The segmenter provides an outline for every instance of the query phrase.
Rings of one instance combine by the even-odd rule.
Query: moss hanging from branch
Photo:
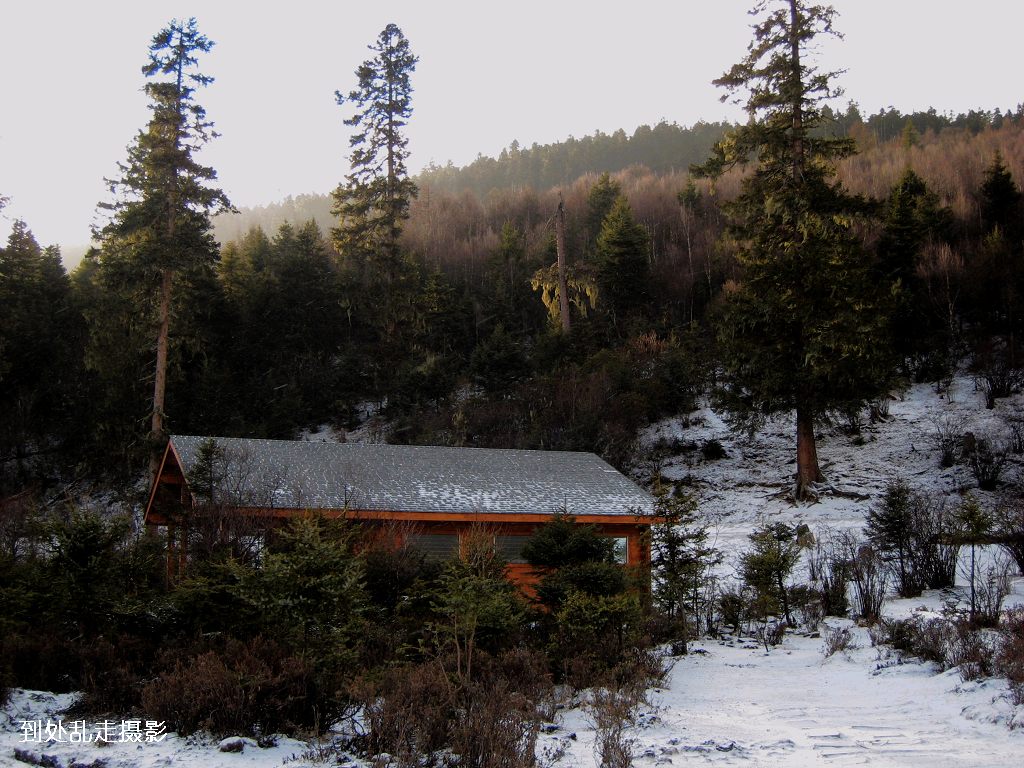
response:
[[[572,265],[567,268],[566,280],[569,304],[574,307],[581,317],[587,317],[589,312],[597,307],[599,298],[599,290],[591,269],[586,265]],[[531,286],[534,291],[541,291],[541,299],[546,308],[553,327],[561,327],[560,294],[557,263],[536,271],[531,279]]]

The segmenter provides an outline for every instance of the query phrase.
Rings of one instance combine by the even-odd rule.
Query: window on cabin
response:
[[[613,537],[614,547],[613,552],[614,562],[623,565],[627,564],[628,560],[628,539],[625,537]]]
[[[428,560],[445,560],[450,559],[458,555],[460,551],[458,534],[410,534],[407,538],[408,545],[424,553]]]
[[[530,537],[525,535],[496,535],[495,538],[494,550],[497,555],[511,564],[519,564],[527,562],[522,553],[523,549]]]

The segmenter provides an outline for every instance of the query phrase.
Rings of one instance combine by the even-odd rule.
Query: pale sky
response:
[[[753,0],[543,1],[394,0],[375,3],[334,0],[276,2],[112,0],[62,2],[5,0],[0,5],[0,192],[13,200],[0,219],[0,235],[5,241],[12,219],[24,218],[42,244],[86,245],[97,202],[109,199],[101,179],[114,174],[128,144],[148,119],[141,72],[150,38],[172,18],[197,17],[201,31],[217,43],[200,67],[217,80],[197,96],[222,135],[205,150],[201,160],[217,169],[222,187],[237,206],[265,204],[291,195],[332,190],[348,171],[348,113],[334,103],[334,90],[349,91],[355,84],[354,69],[370,55],[366,48],[389,21],[400,25],[420,61],[414,76],[413,114],[408,132],[414,173],[429,162],[467,164],[480,153],[493,156],[515,139],[523,145],[550,142],[666,120],[685,124],[739,117],[710,82],[742,57],[750,37],[748,10]],[[1014,107],[1021,101],[1020,35],[1024,29],[1024,3],[1008,0],[834,0],[845,41],[822,46],[820,67],[848,70],[839,82],[847,91],[836,107],[854,99],[866,114],[891,104],[906,112],[933,106],[941,112]]]

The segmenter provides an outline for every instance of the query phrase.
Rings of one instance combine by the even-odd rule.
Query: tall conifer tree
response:
[[[393,280],[400,265],[399,235],[417,187],[408,176],[406,161],[409,155],[408,142],[404,130],[412,113],[411,97],[412,93],[411,76],[419,59],[411,52],[407,39],[395,24],[388,24],[369,48],[375,55],[356,70],[358,86],[346,95],[336,91],[338,105],[354,105],[355,113],[344,122],[355,129],[350,139],[350,173],[334,193],[334,213],[340,217],[339,225],[333,231],[335,243],[341,253],[349,259],[375,263],[385,281]]]
[[[941,205],[938,195],[929,189],[924,179],[908,166],[881,207],[883,229],[879,238],[877,272],[882,280],[891,281],[898,280],[901,288],[892,317],[894,327],[901,329],[898,337],[894,338],[894,348],[914,376],[921,381],[946,375],[952,364],[952,330],[942,317],[933,311],[924,280],[919,273],[922,255],[926,248],[948,241],[952,229],[953,219],[951,212]]]
[[[99,205],[112,213],[109,223],[99,232],[103,245],[101,263],[110,281],[145,285],[146,301],[155,306],[155,363],[150,436],[157,445],[165,438],[164,423],[172,302],[176,284],[195,270],[209,270],[216,259],[217,249],[210,232],[210,213],[231,209],[227,196],[215,185],[216,171],[199,163],[194,154],[216,135],[203,107],[195,101],[196,90],[210,84],[213,78],[198,71],[199,55],[209,52],[214,43],[200,33],[195,18],[185,21],[173,20],[153,37],[142,73],[149,79],[143,88],[150,101],[151,120],[129,147],[127,161],[119,166],[119,177],[108,182],[116,201]]]
[[[649,298],[649,271],[648,258],[649,240],[646,230],[635,221],[627,198],[620,193],[615,199],[603,222],[597,241],[597,264],[596,275],[600,293],[599,302],[605,306],[615,322],[640,311],[646,306]]]
[[[597,182],[591,187],[588,193],[585,226],[586,250],[591,251],[591,244],[595,245],[605,220],[615,204],[616,200],[622,193],[621,184],[617,181],[612,179],[609,173],[605,172],[600,175]]]
[[[388,24],[369,49],[374,55],[356,70],[357,87],[346,95],[336,91],[337,104],[354,108],[354,114],[344,121],[355,130],[350,139],[350,173],[334,193],[333,213],[339,217],[339,225],[332,230],[333,242],[342,257],[353,287],[351,298],[355,327],[368,331],[367,346],[376,350],[361,366],[370,373],[376,395],[392,395],[411,356],[418,319],[421,276],[416,264],[399,243],[402,227],[418,189],[408,175],[406,163],[409,153],[405,128],[412,113],[411,75],[418,61],[401,30],[394,24]]]
[[[994,364],[1013,379],[1020,379],[1020,373],[1010,373],[1020,368],[1021,296],[1024,292],[1024,223],[1022,219],[1022,194],[998,149],[985,171],[982,184],[978,191],[983,237],[972,264],[975,300],[982,326],[989,334],[1005,337],[1001,340],[981,341],[978,361],[982,367],[991,370]],[[997,387],[1008,394],[1015,387]]]
[[[54,440],[58,440],[73,431],[65,428],[72,412],[71,395],[75,388],[79,351],[76,347],[78,329],[71,306],[71,287],[57,247],[41,248],[24,221],[15,220],[5,248],[0,248],[0,496],[4,490],[5,469],[23,470],[23,458]],[[14,458],[14,465],[4,462]]]
[[[983,227],[986,232],[996,228],[1002,230],[1004,237],[1014,241],[1021,230],[1021,208],[1022,194],[1016,185],[1001,153],[997,150],[994,155],[992,161],[985,171],[982,185],[979,190],[979,196]]]
[[[820,101],[838,95],[831,82],[836,73],[821,72],[807,60],[808,47],[821,35],[833,35],[834,9],[797,0],[762,0],[752,11],[758,17],[747,55],[716,82],[732,95],[743,94],[750,120],[717,144],[711,158],[694,172],[713,177],[733,166],[756,160],[755,170],[745,178],[739,197],[727,206],[743,272],[742,283],[729,292],[719,333],[725,376],[725,399],[736,418],[750,425],[775,412],[795,411],[797,439],[796,497],[805,498],[810,484],[821,480],[814,431],[815,421],[829,411],[880,392],[891,366],[886,354],[884,296],[870,276],[866,256],[851,224],[864,205],[832,180],[834,161],[855,152],[850,139],[821,137],[815,129],[821,124]]]

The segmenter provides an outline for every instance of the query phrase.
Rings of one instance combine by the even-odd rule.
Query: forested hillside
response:
[[[548,145],[521,146],[515,141],[495,158],[481,156],[466,167],[431,165],[415,178],[421,188],[454,194],[470,191],[477,200],[502,190],[529,188],[538,192],[557,187],[570,186],[582,177],[608,172],[614,174],[638,165],[656,174],[687,174],[690,165],[701,162],[730,126],[725,123],[699,123],[688,127],[662,121],[654,126],[641,125],[630,135],[621,129],[609,135],[601,132]],[[892,106],[863,118],[858,108],[851,104],[841,111],[823,108],[823,130],[830,134],[855,137],[862,152],[898,139],[915,143],[945,131],[972,137],[986,130],[1021,121],[1024,110],[973,110],[955,115],[941,115],[934,111],[903,113]],[[215,231],[221,243],[239,238],[255,225],[270,233],[287,220],[293,223],[314,220],[325,232],[335,223],[327,194],[302,194],[271,205],[253,207],[215,220]]]
[[[479,193],[449,189],[492,182],[457,182],[458,172],[424,173],[400,235],[408,269],[395,288],[392,344],[381,348],[366,299],[367,270],[338,254],[329,239],[332,202],[313,194],[219,220],[219,236],[242,221],[269,223],[223,241],[217,260],[183,283],[175,304],[184,321],[172,335],[167,413],[173,430],[287,436],[300,428],[326,422],[348,427],[366,402],[384,404],[396,427],[390,440],[597,450],[620,465],[627,462],[634,429],[651,418],[691,404],[707,388],[714,365],[713,308],[723,288],[742,278],[720,203],[735,198],[745,171],[740,166],[713,181],[692,179],[681,161],[674,170],[635,164],[607,175],[590,172],[546,190],[520,184]],[[1024,177],[1024,128],[1019,117],[984,112],[953,119],[889,112],[862,121],[835,121],[835,132],[853,137],[860,152],[837,162],[838,179],[865,200],[870,215],[858,225],[870,249],[906,297],[898,343],[905,375],[940,377],[963,355],[982,361],[998,353],[1015,366],[1016,334],[1020,247],[1017,180]],[[3,253],[6,292],[3,398],[10,415],[3,426],[4,485],[11,493],[40,471],[55,480],[73,457],[105,456],[104,469],[129,468],[144,446],[139,427],[150,407],[149,347],[132,294],[114,291],[116,274],[100,268],[100,251],[92,252],[69,279],[35,241],[27,224],[19,224]],[[555,262],[554,219],[560,195],[565,204],[572,339],[551,332],[558,309],[549,266]],[[592,145],[614,144],[611,136],[517,153],[522,158]],[[507,176],[515,166],[511,154],[474,165]],[[663,125],[649,135],[699,138],[684,129]],[[29,308],[35,293],[48,296],[43,314]],[[607,219],[620,193],[629,204]],[[23,363],[51,345],[41,364]]]

